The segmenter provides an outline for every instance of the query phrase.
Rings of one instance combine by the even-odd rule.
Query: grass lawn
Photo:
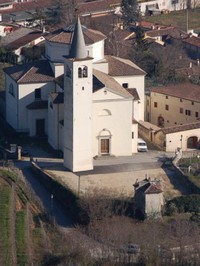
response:
[[[162,15],[144,17],[143,20],[146,21],[157,23],[165,25],[170,25],[181,28],[181,29],[186,31],[187,13],[187,11],[186,10],[183,10],[179,11],[175,11],[171,12],[168,14],[160,14]],[[200,8],[196,8],[198,9],[189,9],[188,12],[188,29],[193,29],[197,31],[200,31]]]

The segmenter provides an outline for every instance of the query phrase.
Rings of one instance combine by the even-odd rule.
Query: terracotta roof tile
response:
[[[136,65],[132,62],[130,60],[124,59],[117,57],[107,55],[105,58],[108,61],[109,65],[109,75],[114,76],[126,76],[141,75],[145,75],[146,73]]]
[[[99,13],[107,11],[111,11],[116,7],[120,6],[121,4],[121,0],[100,0],[98,1],[94,1],[82,3],[81,2],[78,6],[78,10],[79,14],[84,15],[82,14]]]
[[[33,32],[16,40],[12,42],[7,44],[6,47],[10,49],[17,49],[26,45],[41,37],[41,41],[42,43],[44,39],[43,37],[43,33],[41,32]]]
[[[149,183],[149,187],[146,189],[144,193],[147,194],[158,194],[163,192],[160,187],[157,186],[159,185]]]
[[[178,132],[194,129],[200,128],[200,122],[193,122],[195,123],[191,123],[180,125],[169,127],[163,128],[157,131],[158,133],[158,131],[162,131],[163,133],[168,134]]]
[[[179,84],[172,84],[164,87],[155,87],[151,88],[151,92],[154,92],[170,96],[176,97],[193,101],[200,102],[200,85],[197,85],[189,83],[183,83]]]
[[[26,83],[45,82],[49,82],[54,80],[54,75],[50,65],[48,61],[46,60],[42,60],[38,61],[32,62],[28,64],[17,65],[10,67],[4,69],[4,72],[7,74],[18,83]]]
[[[73,31],[68,31],[64,29],[59,29],[46,36],[46,39],[51,42],[62,43],[71,45],[72,35]],[[100,32],[95,30],[85,28],[84,26],[83,29],[83,33],[86,45],[89,45],[102,40],[106,39],[106,36]]]
[[[192,45],[200,48],[200,37],[199,37],[192,36],[188,38],[183,41],[184,43]]]
[[[132,95],[115,80],[115,79],[108,75],[102,72],[95,69],[93,69],[93,74],[96,78],[100,82],[105,85],[105,87],[118,94],[126,98],[132,98]]]
[[[140,100],[139,93],[138,95],[137,89],[133,88],[134,89],[128,88],[130,89],[126,89],[134,98],[134,100]]]

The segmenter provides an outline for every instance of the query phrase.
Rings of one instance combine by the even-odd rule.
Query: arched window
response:
[[[88,67],[86,66],[81,66],[83,67],[79,67],[78,70],[78,76],[79,78],[83,78],[88,77]]]
[[[88,69],[85,65],[83,68],[83,77],[87,77],[88,75]]]

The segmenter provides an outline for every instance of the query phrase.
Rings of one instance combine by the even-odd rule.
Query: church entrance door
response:
[[[104,138],[106,139],[101,139],[101,152],[102,156],[104,154],[109,154],[110,146],[110,139],[108,138]]]

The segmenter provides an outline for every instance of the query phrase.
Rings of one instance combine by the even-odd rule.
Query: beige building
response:
[[[161,87],[157,87],[151,88],[150,94],[146,96],[146,120],[155,125],[162,127],[167,127],[186,124],[194,122],[198,122],[200,119],[200,86],[189,83],[185,83],[183,84],[175,84]]]

